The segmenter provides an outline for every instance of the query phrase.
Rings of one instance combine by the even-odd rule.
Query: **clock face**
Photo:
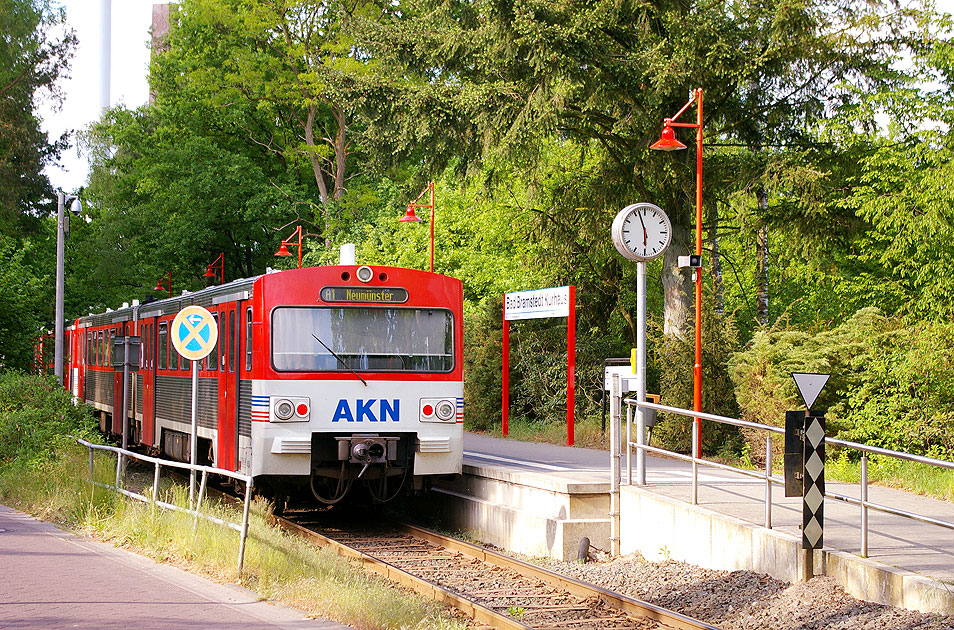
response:
[[[619,252],[628,259],[640,261],[651,260],[661,255],[669,245],[672,235],[671,223],[667,215],[657,206],[647,203],[641,203],[628,206],[619,212],[613,222],[612,233],[614,244]]]

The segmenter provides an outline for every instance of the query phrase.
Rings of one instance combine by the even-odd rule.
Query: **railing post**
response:
[[[91,484],[94,480],[94,449],[90,446],[88,446],[89,452],[89,480]]]
[[[115,480],[115,484],[116,488],[123,488],[120,484],[122,475],[123,461],[123,456],[121,452],[117,452],[116,476]]]
[[[861,556],[867,558],[868,556],[868,508],[867,504],[868,498],[868,460],[867,453],[862,452],[861,465],[861,486],[860,490],[861,504]]]
[[[152,496],[152,500],[153,504],[156,504],[158,499],[158,489],[160,477],[160,466],[158,461],[156,461],[154,475],[154,479]]]
[[[198,518],[200,506],[204,498],[207,485],[208,470],[203,470],[201,479],[199,492],[195,504],[194,527],[197,527]]]
[[[691,505],[698,505],[698,478],[699,428],[700,422],[695,418],[692,425],[692,450],[691,454],[692,460],[691,466],[692,470],[691,497]]]
[[[765,526],[768,530],[772,528],[772,480],[771,482],[772,472],[773,446],[771,432],[766,437],[765,484]]]
[[[632,405],[626,405],[627,409],[626,445],[626,457],[627,479],[627,484],[631,486],[633,482],[632,459],[632,432],[633,410]]]
[[[244,563],[244,556],[248,531],[249,525],[249,520],[250,502],[252,493],[252,489],[254,482],[250,476],[246,481],[245,496],[244,500],[243,515],[240,538],[240,545],[238,557],[238,571],[239,583],[241,580]]]

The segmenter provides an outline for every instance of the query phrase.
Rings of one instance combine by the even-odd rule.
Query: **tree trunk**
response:
[[[690,317],[694,291],[690,272],[678,269],[678,256],[689,254],[689,232],[686,226],[672,222],[673,237],[670,246],[665,252],[663,257],[662,282],[664,294],[663,314],[664,320],[664,335],[685,339],[690,338],[693,325],[692,317]]]
[[[713,289],[715,301],[715,312],[721,317],[724,313],[724,291],[718,234],[718,226],[719,216],[717,204],[713,204],[710,216],[710,221],[709,232],[711,244],[711,272],[713,283]]]
[[[321,203],[325,204],[329,198],[327,185],[325,181],[324,173],[321,168],[320,159],[316,151],[311,151],[309,155],[319,193]],[[311,149],[315,148],[314,126],[317,113],[317,105],[310,105],[304,127],[304,130],[306,146]]]
[[[768,228],[765,222],[768,206],[768,194],[766,190],[760,187],[756,193],[758,206],[759,222],[756,237],[756,297],[757,301],[756,310],[757,321],[764,326],[768,324],[769,306],[769,274],[768,270],[769,256]]]

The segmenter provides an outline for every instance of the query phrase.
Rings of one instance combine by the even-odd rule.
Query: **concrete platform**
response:
[[[168,565],[158,564],[147,558],[118,549],[108,544],[81,538],[0,504],[0,566],[3,570],[3,579],[0,583],[0,629],[54,628],[164,630],[180,628],[263,630],[348,630],[347,626],[325,620],[306,618],[302,612],[283,606],[263,602],[253,593],[239,586],[218,584]]]
[[[467,531],[482,541],[528,555],[575,560],[581,537],[588,536],[595,547],[609,550],[609,453],[602,451],[529,443],[465,434],[464,479],[438,487],[441,524]],[[649,559],[674,558],[713,569],[758,571],[792,582],[803,576],[805,558],[800,546],[801,499],[784,497],[780,487],[773,489],[773,528],[764,528],[764,483],[735,473],[700,468],[699,505],[690,505],[691,467],[676,460],[649,457],[646,486],[623,486],[621,492],[621,552],[639,552]],[[954,536],[950,530],[870,510],[869,515],[869,558],[860,558],[860,508],[830,498],[826,500],[825,549],[813,553],[814,573],[833,576],[852,596],[925,612],[954,613]],[[869,488],[869,500],[954,522],[954,505],[887,488]],[[829,483],[829,491],[857,497],[858,486]]]

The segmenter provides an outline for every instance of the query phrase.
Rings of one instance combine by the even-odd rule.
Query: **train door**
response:
[[[219,314],[219,338],[218,407],[216,457],[216,466],[228,470],[236,470],[236,460],[237,428],[236,424],[237,402],[237,303],[231,302],[223,304]]]
[[[143,389],[142,396],[142,433],[141,440],[144,445],[151,446],[155,445],[155,411],[154,398],[155,376],[155,321],[144,323],[141,327],[141,357],[140,372],[142,376]]]

